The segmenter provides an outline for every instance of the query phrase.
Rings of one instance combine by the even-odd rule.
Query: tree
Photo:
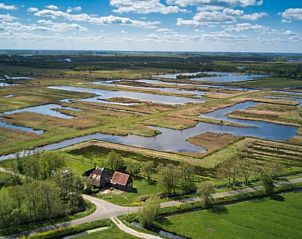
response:
[[[127,173],[128,173],[133,176],[136,177],[137,177],[140,171],[140,166],[138,162],[137,164],[137,161],[130,159],[128,159],[124,161],[124,165],[125,163]]]
[[[201,199],[204,207],[209,207],[212,203],[212,194],[215,193],[215,189],[212,183],[208,181],[204,181],[199,185],[197,189],[197,193]]]
[[[139,221],[143,227],[148,228],[152,225],[155,220],[157,215],[158,215],[160,207],[159,199],[156,197],[152,197],[147,200],[146,201],[140,209],[138,215]]]
[[[63,159],[56,154],[52,152],[35,152],[33,155],[26,158],[23,163],[23,171],[28,180],[44,180],[48,179],[54,175],[61,169],[65,166],[65,163]]]
[[[190,165],[186,164],[182,164],[178,167],[180,176],[179,178],[180,184],[180,188],[182,191],[182,192],[186,193],[194,191],[196,189],[194,181],[194,167]]]
[[[118,153],[114,151],[110,151],[107,156],[105,160],[105,167],[106,167],[113,171],[119,170],[124,166],[124,162],[121,155]]]
[[[21,153],[19,152],[18,152],[15,154],[17,166],[17,169],[21,174],[24,173],[24,167],[25,161],[25,157],[22,157]]]
[[[80,177],[77,176],[72,172],[68,170],[64,170],[64,171],[57,174],[56,177],[56,182],[60,189],[60,195],[63,201],[69,205],[70,212],[74,212],[83,207],[84,205],[84,201],[81,194],[85,187],[84,183],[83,182]]]
[[[147,176],[147,180],[150,181],[151,174],[155,172],[154,164],[153,161],[149,161],[141,163],[141,171],[146,178]]]
[[[275,179],[279,177],[282,173],[284,169],[284,166],[281,164],[277,162],[267,162],[263,169],[264,172],[269,175],[274,179],[275,177]]]
[[[264,193],[269,196],[270,195],[272,195],[274,191],[274,186],[275,188],[272,177],[270,175],[266,174],[265,173],[262,177],[262,181]]]
[[[179,178],[178,172],[179,172],[176,166],[172,164],[165,165],[167,166],[162,165],[159,167],[158,178],[158,183],[159,185],[162,189],[164,193],[171,194],[171,193],[175,194],[176,192],[178,182]]]
[[[249,179],[253,173],[255,173],[257,169],[256,168],[256,164],[255,160],[249,159],[241,159],[239,163],[239,173],[244,179],[245,186],[246,185],[248,185],[249,181]]]
[[[233,158],[235,159],[231,159],[224,162],[220,165],[217,171],[218,176],[223,179],[227,179],[229,184],[229,186],[234,187],[236,183],[236,181],[240,171],[238,166],[240,163],[239,159],[237,158]]]

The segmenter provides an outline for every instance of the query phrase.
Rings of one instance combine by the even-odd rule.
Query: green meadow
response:
[[[210,210],[197,211],[168,217],[162,218],[156,224],[163,229],[188,238],[197,239],[214,239],[218,238],[229,239],[272,239],[283,238],[298,239],[302,238],[302,195],[301,191],[282,195],[278,195],[273,198],[268,198],[239,203],[223,207]]]

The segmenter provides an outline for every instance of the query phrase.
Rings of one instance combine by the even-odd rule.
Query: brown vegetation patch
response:
[[[145,125],[149,125],[162,127],[169,128],[173,129],[180,130],[192,127],[196,125],[197,123],[197,121],[187,118],[177,117],[173,117],[168,115],[164,115],[162,116],[161,116],[149,119],[145,121],[144,122]]]
[[[302,117],[300,112],[298,108],[296,107],[285,105],[262,104],[260,104],[256,106],[243,111],[236,111],[231,113],[230,116],[234,118],[243,119],[259,120],[276,123],[288,125],[294,125],[298,126],[302,124]]]
[[[38,129],[42,129],[46,130],[53,127],[66,127],[78,129],[85,129],[96,126],[101,123],[93,119],[82,117],[77,117],[70,119],[63,119],[55,117],[27,112],[23,112],[7,116],[6,117],[10,123],[19,124]]]
[[[9,129],[2,127],[0,127],[0,143],[6,143],[20,141],[27,141],[34,140],[40,138],[40,136],[33,133],[25,132],[17,130]]]
[[[238,140],[239,138],[232,135],[223,133],[223,134],[208,132],[189,138],[187,141],[194,145],[201,146],[207,149],[207,152],[203,154],[205,155],[211,153],[234,142]]]

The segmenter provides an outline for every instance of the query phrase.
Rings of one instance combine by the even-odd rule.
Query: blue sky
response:
[[[180,51],[229,51],[260,52],[302,52],[302,0],[296,0],[161,0],[75,0],[71,1],[59,0],[0,0],[0,49],[56,49],[121,50]]]

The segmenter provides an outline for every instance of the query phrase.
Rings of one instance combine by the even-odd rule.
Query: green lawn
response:
[[[126,206],[137,206],[141,204],[140,200],[139,199],[141,196],[152,195],[159,193],[160,193],[160,189],[154,184],[149,184],[146,180],[142,179],[134,179],[133,183],[135,188],[137,189],[137,192],[124,192],[120,194],[116,195],[114,194],[100,195],[99,193],[98,197],[119,205]]]
[[[81,238],[90,239],[97,239],[101,238],[108,239],[106,238],[115,239],[134,239],[137,237],[134,237],[125,233],[121,231],[115,226],[111,226],[109,229],[102,231],[96,232],[89,234],[84,235],[76,237],[74,238],[79,239],[83,239]]]
[[[280,196],[277,199],[264,199],[240,203],[228,206],[220,210],[215,211],[211,210],[198,211],[169,217],[161,219],[157,224],[165,230],[193,239],[212,239],[216,238],[231,239],[264,239],[283,238],[298,239],[302,238],[302,192],[285,194]]]

